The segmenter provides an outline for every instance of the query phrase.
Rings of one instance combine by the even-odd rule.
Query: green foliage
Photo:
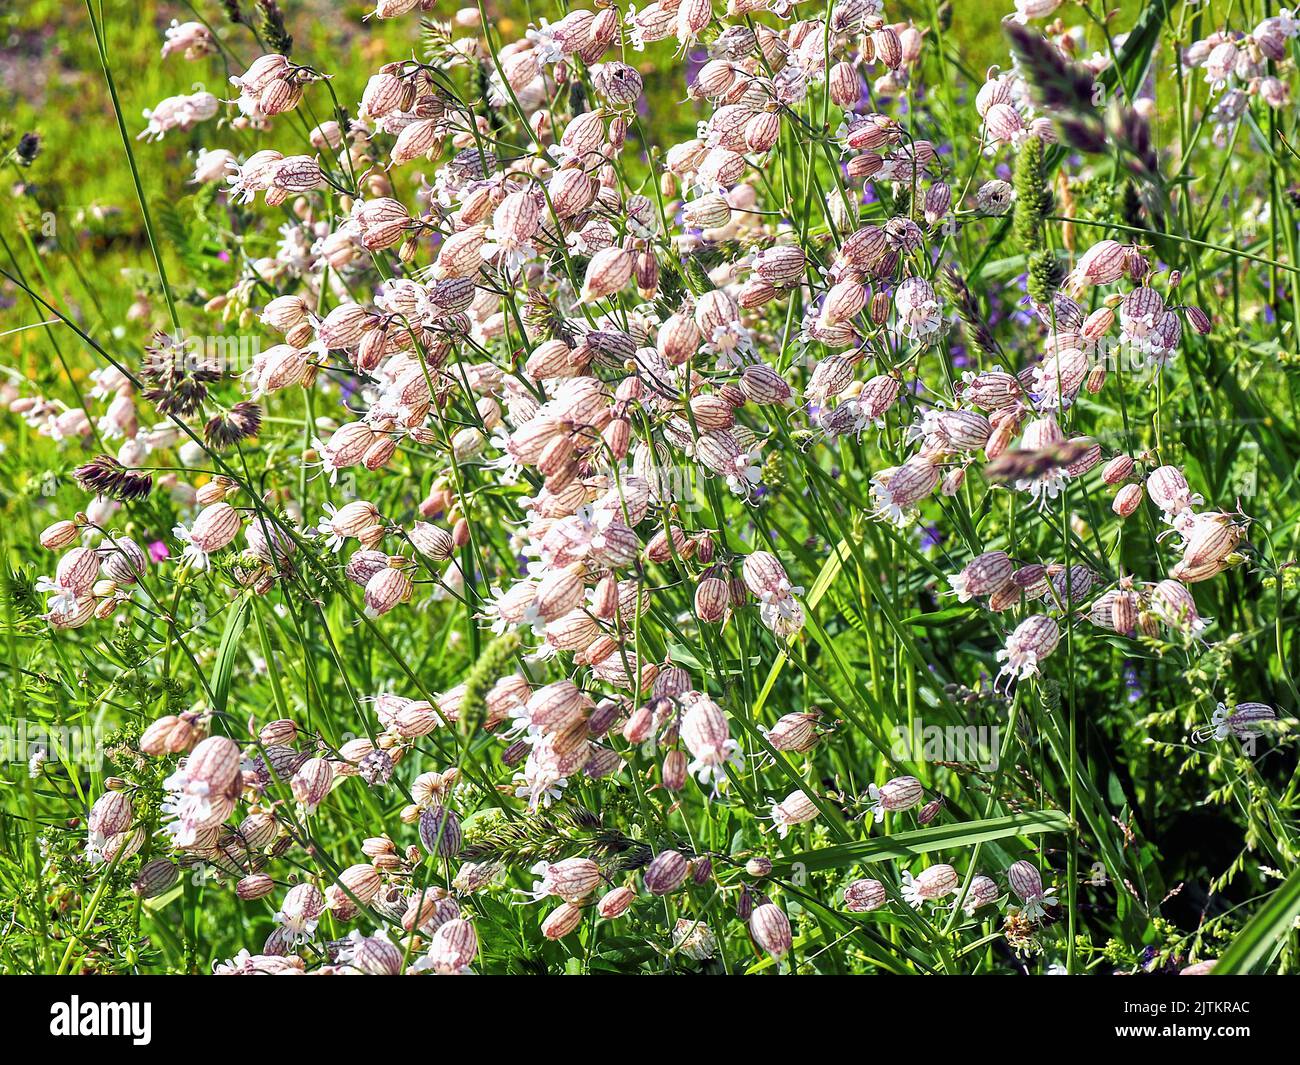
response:
[[[1103,26],[1072,4],[1062,17],[1085,20],[1080,56],[1108,56],[1096,78],[1027,31],[1009,30],[1034,97],[1064,134],[1057,146],[1032,137],[987,159],[974,99],[988,67],[1010,65],[997,5],[886,4],[926,32],[908,83],[871,84],[871,103],[941,149],[929,174],[952,185],[954,213],[870,293],[887,298],[906,274],[938,288],[944,328],[924,349],[863,315],[854,318],[853,383],[894,375],[904,397],[876,423],[831,441],[816,418],[858,391],[812,400],[809,373],[831,350],[811,334],[839,250],[841,183],[856,225],[922,217],[924,187],[845,182],[839,113],[816,81],[783,115],[779,147],[751,160],[758,236],[648,240],[660,258],[659,289],[587,309],[527,278],[501,289],[502,316],[432,370],[434,443],[403,435],[387,468],[321,475],[319,442],[365,407],[358,371],[337,351],[312,352],[317,385],[263,396],[263,431],[220,452],[166,441],[140,461],[155,481],[148,499],[93,505],[72,472],[98,454],[118,454],[89,374],[113,362],[135,374],[153,333],[169,327],[168,294],[193,337],[281,342],[258,318],[273,296],[309,293],[315,315],[346,296],[369,301],[377,276],[415,276],[437,253],[429,237],[329,274],[325,296],[251,264],[275,257],[285,235],[346,214],[350,198],[334,185],[275,207],[233,204],[220,185],[189,182],[200,147],[332,157],[305,138],[340,105],[349,118],[379,63],[417,56],[486,118],[481,130],[504,161],[536,163],[539,153],[485,64],[460,65],[447,9],[362,25],[363,5],[198,4],[225,48],[195,61],[157,58],[163,28],[186,9],[149,0],[106,26],[106,42],[168,285],[158,275],[84,10],[39,0],[5,11],[3,60],[23,89],[1,127],[0,359],[5,402],[40,395],[65,413],[90,406],[93,429],[59,440],[45,417],[0,413],[0,661],[5,726],[90,730],[102,760],[22,751],[0,773],[0,970],[189,973],[265,944],[288,882],[310,878],[325,890],[384,834],[395,844],[385,886],[449,886],[480,934],[482,972],[768,972],[735,908],[765,894],[790,915],[796,944],[782,965],[800,972],[1003,972],[1015,967],[1135,972],[1218,958],[1221,971],[1296,971],[1296,736],[1300,515],[1297,505],[1297,115],[1251,99],[1236,143],[1218,134],[1201,72],[1177,73],[1179,3],[1113,3]],[[742,754],[716,782],[664,786],[664,759],[683,750],[671,713],[655,744],[625,739],[626,712],[655,701],[638,693],[600,742],[619,756],[605,779],[574,772],[554,805],[532,812],[516,793],[515,736],[484,729],[492,685],[518,671],[535,686],[573,678],[596,700],[607,694],[570,650],[542,658],[530,627],[491,633],[492,604],[530,562],[521,499],[544,495],[541,477],[508,483],[481,453],[452,463],[453,439],[489,417],[461,391],[462,378],[494,363],[512,391],[546,398],[520,371],[541,338],[576,340],[594,321],[637,329],[634,364],[656,340],[638,313],[666,319],[709,291],[749,281],[755,251],[793,242],[810,253],[807,278],[746,318],[756,350],[795,390],[790,404],[734,406],[763,489],[744,499],[694,469],[681,498],[653,510],[654,526],[709,533],[713,557],[638,558],[618,572],[648,593],[614,625],[642,671],[672,663],[721,704]],[[1179,465],[1207,508],[1252,519],[1225,572],[1189,587],[1209,629],[1184,635],[1142,617],[1141,635],[1117,634],[1088,617],[1098,597],[1132,577],[1141,587],[1169,575],[1177,540],[1148,496],[1122,521],[1097,465],[1042,506],[982,478],[980,451],[943,457],[945,487],[904,530],[873,518],[872,479],[914,455],[907,431],[930,411],[956,403],[967,372],[1043,368],[1040,332],[1023,299],[1047,306],[1084,250],[1104,238],[1147,248],[1153,286],[1183,322],[1179,353],[1158,375],[1121,371],[1058,413],[1063,428],[1143,466]],[[145,862],[177,853],[160,831],[178,755],[143,756],[140,736],[164,715],[199,715],[207,733],[235,737],[280,835],[263,849],[246,845],[248,802],[169,892],[142,900],[131,888]],[[376,617],[324,539],[312,532],[326,505],[368,499],[390,528],[465,520],[471,535],[450,566],[406,558],[415,601]],[[677,201],[700,191],[659,186],[665,150],[694,135],[714,106],[686,92],[673,41],[621,52],[647,86],[614,173],[624,200],[606,217],[625,241],[629,194],[644,195],[675,238]],[[55,632],[39,584],[60,558],[38,546],[43,527],[88,511],[114,533],[167,551],[106,619]],[[267,44],[332,74],[268,129],[222,120],[136,142],[144,109],[201,85],[215,93]],[[589,907],[573,936],[554,943],[539,928],[556,901],[516,906],[536,863],[593,857],[605,891],[640,879],[652,856],[673,848],[694,863],[681,891],[606,922]],[[911,909],[897,898],[903,879],[941,862],[997,879],[1021,858],[1037,866],[1073,920],[1027,921],[1006,910]],[[1016,563],[1088,564],[1096,584],[1079,605],[1024,600],[999,613],[949,594],[948,578],[993,549]],[[705,571],[731,579],[760,546],[782,558],[807,618],[793,637],[770,632],[751,600],[704,624],[693,596]],[[190,490],[226,476],[246,523],[234,548],[179,579],[177,524],[194,519]],[[993,690],[1007,634],[1039,608],[1069,627],[1037,677]],[[117,865],[86,860],[88,809],[123,783],[146,842]],[[361,177],[450,225],[431,183],[444,157],[388,169],[383,131]],[[390,746],[377,707],[383,699],[458,700],[458,721]],[[463,847],[454,860],[409,857],[425,788],[462,817]],[[915,757],[899,739],[928,724],[992,736],[996,757]],[[339,767],[333,790],[311,811],[273,765],[283,746]],[[400,932],[400,916],[374,910],[353,921],[331,910],[300,955],[315,968],[351,930]],[[1214,733],[1215,708],[1256,700],[1278,709],[1251,746]],[[873,819],[869,788],[904,774],[920,779],[927,805]],[[555,113],[605,108],[588,65],[575,60]],[[703,346],[665,387],[713,396],[722,377]],[[975,188],[995,172],[1015,185],[1010,219],[972,211]],[[778,751],[770,731],[785,714],[814,714],[816,745]],[[265,520],[294,544],[285,566],[259,559],[243,533]],[[674,940],[675,919],[707,924],[720,949],[701,961]],[[851,913],[843,891],[862,876],[888,883],[886,907]],[[776,832],[772,807],[799,790],[814,798],[818,816]],[[276,893],[248,903],[234,894],[245,863],[267,869]],[[488,5],[497,47],[527,30],[516,5]],[[205,415],[248,397],[234,370],[212,385]],[[581,277],[590,257],[546,246],[537,262]],[[294,744],[263,744],[257,730],[280,717],[296,722]],[[1079,292],[1085,314],[1132,285]],[[452,511],[427,514],[431,487],[456,499]],[[166,418],[136,393],[145,433]],[[468,862],[486,879],[478,891],[455,886]],[[1206,33],[1230,8],[1214,2],[1197,15]],[[1189,305],[1213,318],[1208,337],[1190,328]],[[687,54],[718,46],[716,24]],[[379,550],[411,554],[392,534]]]

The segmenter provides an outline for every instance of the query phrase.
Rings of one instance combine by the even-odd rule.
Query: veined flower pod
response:
[[[720,622],[725,616],[729,605],[730,594],[727,582],[716,576],[704,576],[697,587],[694,598],[695,610],[701,620],[712,623]]]
[[[301,382],[308,368],[307,352],[282,343],[262,352],[261,356],[264,361],[261,373],[256,376],[254,390],[256,394],[271,393]]]
[[[92,836],[110,837],[126,831],[131,823],[134,813],[130,798],[124,793],[116,791],[109,791],[99,797],[92,806],[87,821],[87,826]]]
[[[1215,735],[1216,739],[1224,739],[1230,734],[1244,739],[1262,731],[1262,727],[1276,720],[1276,712],[1270,705],[1256,702],[1245,702],[1237,704],[1230,714],[1222,703],[1217,706],[1213,719],[1216,728]]]
[[[778,245],[763,250],[754,257],[753,268],[756,275],[778,288],[789,288],[798,284],[805,275],[807,263],[805,253],[795,245]]]
[[[1060,7],[1063,0],[1015,0],[1016,12],[1018,21],[1046,18],[1052,14]]]
[[[766,734],[767,741],[777,750],[801,753],[811,749],[816,744],[818,737],[816,725],[820,717],[815,713],[790,713],[782,716]]]
[[[615,61],[602,64],[595,72],[593,82],[596,92],[608,103],[617,107],[625,107],[635,103],[642,93],[643,81],[636,69],[624,63]]]
[[[748,461],[735,438],[731,433],[725,430],[712,430],[700,434],[695,447],[696,457],[702,465],[715,474],[726,477],[735,475],[743,471]]]
[[[478,938],[472,924],[463,918],[453,918],[440,925],[434,933],[427,956],[435,971],[448,974],[462,972],[472,963],[478,954]]]
[[[555,940],[563,938],[576,930],[582,920],[582,909],[572,903],[564,902],[547,916],[541,927],[542,934],[548,939]]]
[[[940,468],[924,458],[914,458],[889,473],[887,477],[882,473],[873,480],[873,492],[878,499],[880,512],[896,517],[932,493],[937,486],[941,476]]]
[[[851,912],[869,912],[880,908],[888,901],[887,890],[880,881],[872,879],[857,879],[846,887],[844,894],[845,908]]]
[[[1055,417],[1050,415],[1045,417],[1033,419],[1025,427],[1021,436],[1021,447],[1027,450],[1036,451],[1052,448],[1065,442],[1065,437]]]
[[[47,527],[40,535],[39,541],[43,547],[49,550],[60,550],[75,542],[80,533],[80,529],[76,522],[67,520],[60,520]]]
[[[198,736],[193,722],[182,716],[166,715],[151,723],[142,734],[139,744],[140,750],[145,754],[156,757],[168,754],[178,754],[188,750]]]
[[[935,427],[950,446],[959,451],[973,451],[982,448],[987,442],[992,430],[988,419],[974,412],[961,410],[951,410],[938,413],[934,419]]]
[[[451,534],[427,522],[417,521],[412,527],[409,534],[411,541],[420,552],[437,561],[447,561],[455,554],[456,545]]]
[[[486,241],[486,226],[479,224],[454,234],[444,242],[439,252],[435,273],[438,278],[459,278],[470,277],[478,272],[482,264],[481,251]]]
[[[1095,582],[1095,576],[1089,567],[1079,564],[1067,568],[1059,565],[1051,565],[1047,571],[1051,589],[1049,600],[1061,604],[1076,601],[1086,597]]]
[[[267,874],[251,873],[238,880],[236,884],[236,896],[243,901],[252,901],[264,897],[274,891],[276,885],[274,879]]]
[[[184,762],[183,772],[188,781],[204,784],[211,795],[228,795],[235,789],[239,781],[241,756],[238,745],[231,739],[220,735],[209,737],[198,743]]]
[[[789,920],[783,910],[771,903],[765,903],[754,908],[749,921],[750,930],[756,944],[774,958],[779,959],[789,952],[792,945],[792,932]]]
[[[360,538],[365,531],[380,522],[380,509],[366,499],[353,499],[329,515],[329,531],[336,536]]]
[[[133,881],[131,889],[134,894],[145,899],[157,897],[171,888],[179,877],[179,869],[170,859],[160,858],[148,862],[142,866]]]
[[[1036,867],[1028,861],[1020,860],[1008,868],[1008,882],[1012,890],[1020,899],[1024,905],[1024,915],[1031,920],[1044,916],[1044,906],[1057,904],[1056,898],[1044,890],[1040,873]]]
[[[530,724],[544,734],[560,731],[577,721],[584,720],[592,708],[592,700],[569,680],[561,680],[538,689],[529,698],[526,704]]]
[[[636,899],[636,893],[631,887],[622,886],[613,889],[602,897],[597,906],[597,910],[600,916],[606,919],[615,919],[626,913]]]
[[[448,857],[453,857],[460,853],[462,842],[462,835],[459,818],[452,810],[434,804],[422,810],[419,817],[419,832],[421,843],[428,853]]]
[[[704,64],[699,70],[692,88],[695,95],[710,99],[719,99],[736,83],[738,68],[730,59],[715,58]]]
[[[817,364],[806,388],[807,395],[814,400],[823,400],[840,395],[850,386],[853,380],[853,360],[848,357],[840,355],[830,355]]]
[[[546,621],[554,621],[578,607],[583,601],[585,591],[584,568],[579,564],[544,576],[538,587],[533,606],[538,615]]]
[[[545,380],[568,375],[576,369],[573,350],[563,339],[552,339],[539,344],[530,355],[525,366],[525,373],[538,380]]]
[[[993,595],[1011,581],[1016,566],[1004,551],[991,551],[980,555],[967,564],[960,574],[948,578],[953,591],[957,593],[960,602],[966,602],[977,596]]]
[[[920,803],[924,795],[924,790],[919,780],[910,776],[902,776],[891,779],[881,786],[870,785],[869,795],[877,823],[882,820],[886,812],[897,812],[909,809]]]
[[[296,800],[310,811],[314,810],[327,795],[333,783],[335,773],[333,765],[327,758],[308,758],[294,773],[290,782],[292,792]]]
[[[946,182],[939,181],[932,184],[926,193],[924,203],[924,216],[927,223],[932,226],[937,224],[950,213],[952,201],[952,189]]]
[[[242,75],[230,77],[230,83],[238,88],[241,93],[257,96],[272,81],[285,75],[289,70],[289,61],[285,55],[277,53],[268,53],[257,58]]]
[[[359,110],[360,117],[371,119],[382,118],[391,112],[404,109],[408,105],[409,97],[407,85],[393,73],[386,70],[381,70],[370,77],[362,94]]]
[[[708,193],[688,202],[682,209],[683,222],[691,228],[708,229],[720,229],[726,226],[731,219],[732,208],[725,198],[715,193]]]
[[[1107,306],[1102,306],[1087,316],[1079,330],[1079,334],[1082,339],[1089,341],[1096,341],[1108,333],[1114,321],[1115,315],[1114,310]]]
[[[271,171],[270,182],[272,187],[290,193],[299,193],[311,191],[324,185],[324,177],[319,161],[311,156],[290,156],[284,158],[275,164]],[[301,90],[292,86],[300,96]]]
[[[1111,589],[1100,596],[1090,605],[1088,615],[1091,622],[1099,627],[1109,630],[1113,630],[1114,601],[1120,593],[1117,589]]]
[[[317,335],[321,344],[331,349],[345,349],[355,347],[368,332],[377,327],[379,321],[374,313],[357,304],[347,303],[336,307],[327,314],[318,328]]]
[[[1153,502],[1167,514],[1178,513],[1192,504],[1192,496],[1186,480],[1181,471],[1175,467],[1166,465],[1153,470],[1147,477],[1146,485],[1148,493]]]
[[[797,790],[792,792],[779,802],[771,806],[770,815],[781,839],[787,835],[791,827],[817,818],[821,814],[819,809],[805,791]]]
[[[994,592],[990,594],[988,601],[988,608],[994,612],[1001,612],[1018,605],[1025,593],[1015,580],[1013,574],[1013,579]]]
[[[1136,595],[1132,592],[1121,588],[1111,599],[1111,626],[1115,632],[1125,635],[1134,635],[1138,619],[1138,601]]]
[[[1175,565],[1170,572],[1170,577],[1186,584],[1198,583],[1212,578],[1224,570],[1225,566],[1222,561],[1212,561],[1191,565],[1184,560]]]
[[[735,415],[733,406],[722,394],[708,393],[694,396],[690,402],[691,413],[698,430],[705,432],[729,429],[735,424]]]
[[[321,891],[313,883],[303,882],[289,889],[282,902],[281,908],[276,918],[286,931],[298,934],[310,933],[325,908],[325,900]]]
[[[516,247],[528,243],[537,231],[542,217],[541,208],[536,195],[530,187],[507,194],[494,211],[492,222],[492,235],[496,242]]]
[[[364,975],[389,976],[400,974],[404,955],[404,950],[382,934],[366,937],[354,932],[347,949],[340,956],[340,963]]]
[[[598,191],[598,184],[583,169],[569,167],[558,170],[548,183],[548,194],[552,210],[559,219],[573,218],[589,208],[595,199]]]
[[[1022,622],[1011,635],[1004,650],[998,653],[998,658],[1005,662],[1002,671],[1010,676],[1022,679],[1038,673],[1038,664],[1055,650],[1060,640],[1060,630],[1055,620],[1045,615],[1034,615]]]
[[[207,563],[207,556],[221,550],[233,542],[242,524],[241,516],[237,510],[224,501],[211,504],[202,510],[188,531],[182,526],[177,526],[176,535],[187,543],[184,555],[202,569]]]
[[[976,97],[976,111],[982,117],[986,114],[990,107],[997,103],[1011,103],[1014,98],[1011,83],[1006,76],[987,80],[981,87]]]
[[[381,616],[410,598],[413,588],[410,576],[403,570],[388,566],[374,574],[366,583],[364,596],[366,605],[366,610],[371,617]]]
[[[98,604],[94,596],[86,595],[75,599],[72,603],[61,608],[52,606],[46,615],[42,615],[55,630],[80,628],[96,616]],[[111,603],[116,600],[104,600]],[[57,597],[50,602],[58,601]]]
[[[1144,493],[1142,484],[1131,483],[1122,486],[1112,502],[1111,510],[1124,519],[1131,516],[1140,506]]]
[[[1106,284],[1119,280],[1127,270],[1129,255],[1129,247],[1112,240],[1103,240],[1090,248],[1079,260],[1072,275],[1072,281],[1076,288],[1083,288],[1092,285]]]
[[[674,891],[683,884],[688,872],[688,862],[678,851],[668,850],[657,855],[646,868],[643,877],[646,889],[653,895],[664,895]]]
[[[349,920],[359,912],[358,907],[369,905],[379,893],[382,883],[379,869],[373,864],[363,863],[350,866],[339,874],[338,882],[326,889],[327,906],[342,920]]]
[[[571,858],[552,863],[540,863],[532,868],[533,873],[542,875],[542,880],[534,884],[534,895],[539,898],[551,895],[557,896],[568,902],[577,904],[588,898],[601,884],[602,878],[599,865],[590,859],[582,858]]]
[[[375,574],[388,567],[388,557],[384,552],[363,549],[353,553],[350,557],[344,571],[348,579],[364,588],[367,583]]]
[[[426,887],[421,892],[410,894],[401,917],[402,927],[408,931],[420,930],[426,933],[430,933],[445,922],[459,916],[459,908],[454,900],[448,897],[443,889],[435,887]]]
[[[441,119],[428,118],[413,121],[406,125],[397,136],[390,153],[390,167],[397,167],[419,158],[428,157],[437,150],[442,143],[445,135],[445,128]]]
[[[979,909],[996,901],[1000,893],[996,882],[988,876],[978,874],[971,880],[963,906],[967,915],[973,915]]]
[[[586,302],[593,302],[616,294],[631,280],[634,266],[634,258],[631,252],[621,247],[615,246],[598,251],[589,262],[579,300]]]
[[[832,67],[827,77],[828,92],[832,101],[837,107],[848,108],[857,103],[861,90],[857,70],[853,64],[841,61]]]
[[[1023,391],[1017,378],[1013,375],[1000,370],[990,370],[975,375],[965,380],[961,395],[964,401],[987,410],[1000,410],[1011,406],[1017,402]]]
[[[1204,622],[1200,619],[1194,598],[1188,589],[1175,580],[1166,579],[1157,583],[1151,593],[1150,599],[1153,612],[1170,627],[1183,631],[1198,632],[1204,627]]]
[[[792,587],[783,566],[774,554],[764,551],[755,551],[746,557],[742,566],[742,574],[746,588],[759,600],[765,602],[776,602],[789,596]]]
[[[1187,536],[1187,541],[1182,561],[1186,567],[1193,570],[1199,567],[1220,562],[1234,550],[1242,535],[1241,528],[1217,517],[1199,516]]]
[[[682,0],[677,8],[676,21],[676,34],[678,41],[684,44],[691,40],[697,35],[711,22],[713,15],[711,0]]]
[[[914,878],[906,872],[903,878],[902,893],[906,901],[915,908],[928,901],[936,901],[956,892],[960,884],[960,880],[956,871],[950,864],[938,864],[927,869]]]
[[[673,749],[666,754],[662,763],[660,776],[662,785],[665,790],[674,793],[681,791],[685,785],[687,776],[687,754],[679,749]]]
[[[623,739],[627,740],[629,744],[642,744],[654,735],[655,725],[654,710],[649,706],[641,706],[634,710],[623,724]]]
[[[901,385],[896,378],[886,375],[878,375],[865,382],[858,398],[863,415],[869,420],[873,421],[881,418],[893,405],[900,393]]]
[[[566,651],[582,652],[591,647],[601,636],[600,625],[586,611],[577,609],[546,625],[545,632],[547,643],[559,650]],[[616,645],[611,639],[608,654]],[[595,656],[588,652],[586,658],[591,661]]]
[[[846,139],[847,147],[855,151],[872,150],[897,143],[901,131],[897,123],[881,114],[862,116],[866,119],[850,131]]]
[[[701,696],[692,700],[682,719],[680,732],[682,740],[693,757],[700,760],[725,760],[727,746],[731,738],[728,720],[722,709],[711,699],[706,696]]]
[[[791,387],[777,372],[764,364],[752,364],[741,371],[739,386],[745,398],[761,405],[780,404],[786,403],[793,394]]]
[[[1117,485],[1127,480],[1133,473],[1135,466],[1133,459],[1129,455],[1121,454],[1110,459],[1102,470],[1102,481],[1109,485]]]
[[[995,103],[989,107],[984,116],[984,124],[987,135],[993,142],[1011,143],[1019,137],[1024,129],[1024,120],[1018,111],[1008,103]]]
[[[605,113],[598,109],[581,113],[569,123],[560,139],[560,144],[586,165],[585,157],[598,152],[607,140],[604,123]]]
[[[856,317],[866,307],[868,289],[856,280],[845,280],[837,283],[829,290],[823,302],[819,319],[820,324],[825,327],[832,327]]]
[[[584,769],[592,754],[593,747],[589,740],[585,723],[577,722],[558,732],[546,735],[534,745],[528,764],[534,771],[553,781],[571,777]],[[593,666],[593,674],[600,675],[599,663]]]
[[[279,835],[280,827],[274,816],[268,813],[255,813],[243,818],[238,827],[238,837],[249,851],[257,851],[270,847]]]
[[[88,595],[100,571],[99,557],[95,549],[83,547],[77,547],[67,552],[58,562],[55,581],[61,587],[80,595]]]

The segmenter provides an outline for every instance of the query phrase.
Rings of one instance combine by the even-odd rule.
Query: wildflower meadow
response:
[[[5,974],[449,974],[1012,975],[1290,974],[1300,969],[1300,778],[1296,742],[1300,533],[1300,16],[1270,0],[385,0],[28,0],[0,12],[0,965]]]

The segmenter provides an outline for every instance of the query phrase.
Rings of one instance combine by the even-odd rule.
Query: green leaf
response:
[[[212,690],[214,703],[213,710],[218,713],[224,712],[227,704],[232,677],[235,658],[239,650],[240,641],[248,621],[251,604],[250,596],[246,595],[228,616],[214,667]]]
[[[809,612],[814,609],[839,575],[844,563],[850,559],[848,541],[841,540],[830,554],[810,589],[805,601]],[[757,719],[787,662],[789,649],[798,638],[797,634],[790,637],[784,649],[778,654],[759,693],[752,710],[752,716]]]
[[[1002,817],[944,825],[795,854],[774,862],[774,869],[788,873],[796,863],[809,872],[858,864],[911,858],[935,851],[964,847],[1014,836],[1071,831],[1069,817],[1063,811],[1045,810],[1021,813]]]
[[[1269,898],[1233,941],[1218,961],[1213,971],[1214,975],[1233,975],[1263,972],[1275,956],[1300,913],[1300,868],[1297,868]]]
[[[904,624],[922,628],[929,627],[942,627],[947,623],[956,619],[969,619],[972,615],[972,611],[965,607],[953,607],[935,612],[916,614],[902,620]]]

